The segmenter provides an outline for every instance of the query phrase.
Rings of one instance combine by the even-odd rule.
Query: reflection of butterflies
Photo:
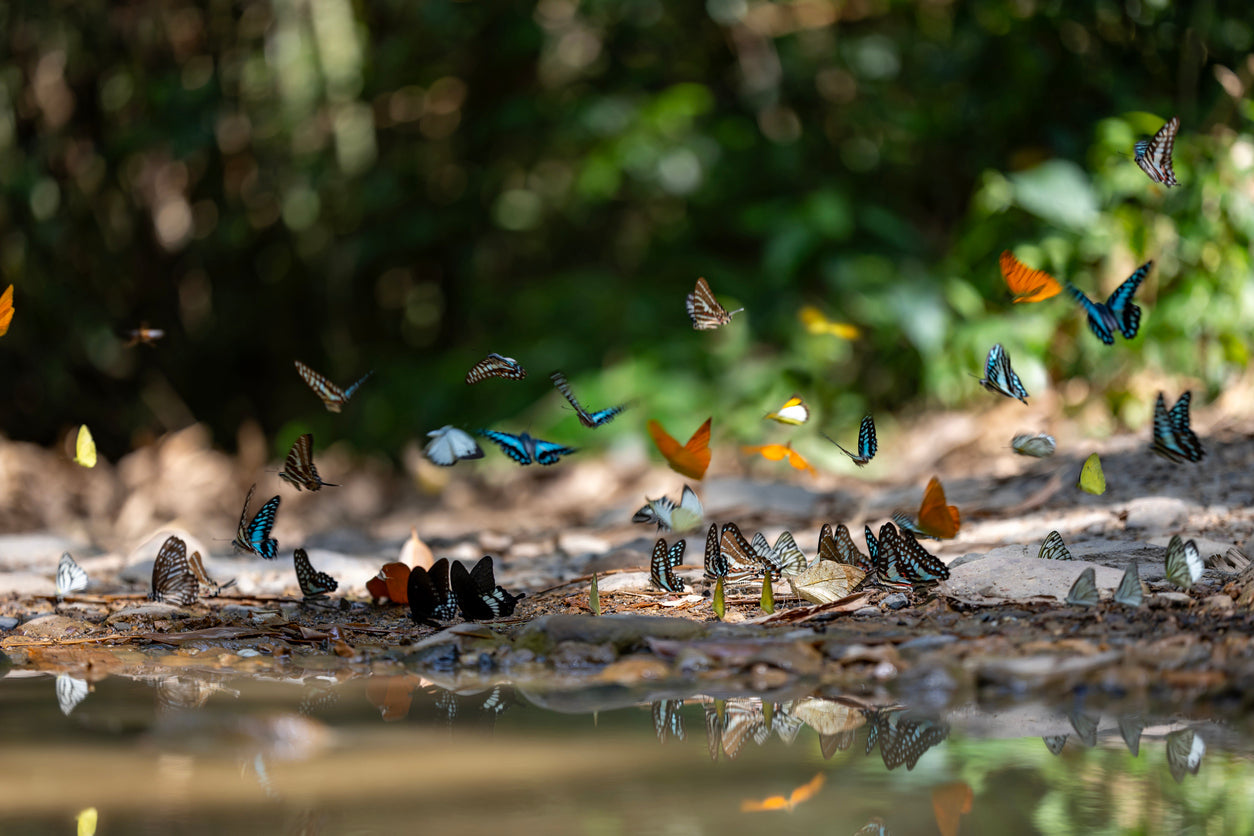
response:
[[[686,297],[686,309],[692,321],[695,330],[711,330],[730,323],[733,315],[745,310],[742,308],[729,312],[717,301],[704,278],[698,278],[694,291]]]
[[[74,462],[86,468],[93,468],[97,462],[97,452],[93,437],[86,424],[80,426],[76,440]]]
[[[759,800],[742,800],[740,807],[741,812],[758,812],[780,810],[792,811],[797,805],[809,800],[815,796],[825,783],[826,777],[824,773],[819,772],[811,780],[795,789],[786,797],[778,795]]]
[[[703,478],[710,462],[711,454],[709,449],[711,418],[707,419],[683,446],[665,431],[657,421],[651,419],[647,423],[648,431],[658,449],[667,461],[671,469],[687,477],[699,480]]]
[[[1129,564],[1114,594],[1114,601],[1123,605],[1133,607],[1139,607],[1143,601],[1143,592],[1136,563],[1134,559]]]
[[[717,761],[722,748],[722,733],[723,721],[719,713],[717,702],[704,702],[703,707],[707,738],[708,753],[712,761]]]
[[[1083,464],[1078,482],[1078,486],[1085,492],[1096,495],[1102,495],[1106,489],[1106,483],[1100,459],[1097,453],[1092,453]]]
[[[518,603],[526,594],[512,595],[495,582],[492,557],[484,556],[469,572],[459,560],[450,565],[450,585],[463,616],[469,621],[478,621],[512,615]]]
[[[1139,745],[1141,734],[1145,726],[1144,722],[1139,715],[1125,715],[1118,718],[1118,726],[1122,737],[1130,753],[1135,757],[1139,757]]]
[[[742,447],[742,454],[758,454],[770,461],[779,461],[786,458],[789,464],[796,470],[807,471],[813,476],[817,476],[817,472],[800,454],[793,450],[790,443],[784,445],[778,444],[772,444]]]
[[[425,448],[426,457],[435,464],[444,467],[452,466],[459,460],[466,460],[483,458],[484,452],[469,434],[451,425],[447,425],[427,433],[430,440]]]
[[[765,418],[774,420],[780,423],[791,425],[800,425],[805,423],[809,420],[810,412],[808,407],[799,395],[793,394],[777,411],[768,413]]]
[[[1166,407],[1162,392],[1158,393],[1154,410],[1151,449],[1159,455],[1175,463],[1198,462],[1204,457],[1205,453],[1196,435],[1190,428],[1189,410],[1191,399],[1191,391],[1185,391],[1169,411]]]
[[[1183,541],[1179,535],[1173,535],[1168,545],[1166,559],[1166,577],[1172,584],[1182,589],[1189,589],[1202,575],[1205,568],[1194,540]]]
[[[1175,137],[1179,127],[1179,117],[1173,117],[1150,139],[1141,139],[1134,144],[1134,160],[1152,181],[1163,184],[1168,188],[1179,185],[1174,173],[1172,155]]]
[[[865,415],[861,422],[859,433],[857,454],[850,451],[824,434],[824,438],[836,446],[844,453],[859,467],[866,465],[876,454],[878,448],[874,422],[871,415]]]
[[[491,377],[497,377],[516,381],[526,379],[527,371],[513,358],[494,353],[490,353],[487,357],[474,365],[468,372],[465,379],[467,384],[474,384]]]
[[[777,578],[782,575],[798,575],[807,568],[807,558],[797,545],[793,536],[789,531],[782,531],[773,546],[769,544],[765,536],[760,532],[756,532],[750,544],[769,569],[772,576]]]
[[[294,566],[302,594],[305,599],[320,597],[334,591],[339,587],[337,581],[326,573],[315,570],[310,562],[306,551],[302,548],[296,548],[294,552]]]
[[[1056,756],[1062,752],[1069,735],[1044,736],[1041,738],[1051,753]]]
[[[768,739],[769,731],[766,726],[761,700],[754,698],[733,698],[727,700],[721,734],[721,740],[724,756],[730,760],[735,759],[746,741],[751,738],[760,745]]]
[[[286,457],[284,469],[278,473],[280,478],[295,486],[298,491],[303,487],[311,491],[317,491],[323,486],[339,486],[333,483],[326,483],[321,479],[313,462],[313,439],[311,433],[305,433],[297,438]]]
[[[607,424],[626,409],[626,405],[619,405],[595,411],[591,413],[584,409],[574,395],[566,378],[561,371],[556,371],[551,374],[551,379],[556,387],[572,406],[579,420],[585,427],[594,428]]]
[[[13,285],[10,285],[0,296],[0,337],[7,333],[15,311],[13,304]]]
[[[219,585],[210,577],[204,567],[203,561],[199,551],[195,551],[188,558],[189,567],[202,588],[202,594],[206,597],[217,597],[221,591],[230,587],[236,583],[235,578],[223,584]]]
[[[1009,354],[999,342],[988,351],[985,367],[985,377],[979,380],[980,385],[988,390],[1011,398],[1015,398],[1027,405],[1028,394],[1017,373],[1013,371]]]
[[[704,576],[711,579],[722,578],[728,574],[729,569],[728,562],[722,553],[719,543],[719,535],[717,523],[711,523],[707,535],[704,554]]]
[[[1064,560],[1074,559],[1058,531],[1054,530],[1049,533],[1042,543],[1037,557],[1041,559]]]
[[[1190,729],[1183,729],[1168,734],[1166,738],[1166,752],[1169,769],[1175,781],[1180,784],[1186,774],[1196,775],[1205,752],[1205,745],[1200,735]]]
[[[417,566],[410,571],[407,584],[408,602],[412,619],[417,623],[433,624],[450,620],[457,614],[457,603],[450,587],[450,571],[448,558],[441,558],[428,569]]]
[[[885,768],[892,770],[905,765],[908,771],[913,769],[922,755],[948,737],[949,726],[943,722],[907,717],[897,711],[864,710],[868,726],[867,755],[878,742]]]
[[[534,438],[525,432],[517,435],[498,431],[481,429],[477,431],[479,435],[487,438],[497,444],[503,452],[520,465],[527,466],[533,461],[545,466],[555,464],[562,456],[576,453],[576,449],[555,443]]]
[[[346,389],[342,390],[322,376],[299,361],[295,361],[296,368],[300,376],[322,401],[329,412],[339,413],[348,400],[363,382],[372,375],[373,371],[369,372]]]
[[[1054,455],[1056,448],[1056,442],[1053,436],[1045,434],[1020,434],[1013,437],[1011,446],[1015,453],[1036,458],[1042,458]]]
[[[853,836],[891,836],[890,832],[887,828],[883,820],[877,817],[872,817],[866,824],[854,832]]]
[[[76,706],[87,696],[89,689],[87,680],[62,673],[57,675],[55,683],[55,690],[59,706],[65,716],[69,716]]]
[[[820,560],[830,560],[858,568],[868,575],[874,571],[874,563],[856,547],[846,526],[842,523],[837,526],[834,533],[830,525],[824,524],[820,533],[818,545],[818,556]]]
[[[659,742],[665,743],[668,736],[681,741],[685,740],[685,734],[680,710],[685,702],[681,699],[664,699],[651,702],[651,709],[654,726]]]
[[[901,512],[893,514],[892,518],[900,527],[915,534],[936,539],[949,539],[954,537],[960,528],[960,516],[958,507],[947,504],[943,488],[937,477],[932,477],[927,485],[918,515],[917,523]]]
[[[88,576],[85,570],[80,567],[68,551],[61,556],[56,575],[55,587],[56,591],[56,597],[60,599],[72,592],[85,589],[88,584]]]
[[[1081,291],[1068,281],[1065,286],[1069,294],[1080,304],[1087,314],[1090,329],[1105,345],[1113,345],[1115,331],[1119,332],[1126,339],[1131,340],[1137,335],[1142,311],[1131,299],[1153,265],[1152,260],[1142,265],[1111,294],[1104,304],[1092,301]]]
[[[948,579],[950,575],[948,566],[940,560],[926,551],[909,530],[902,530],[899,535],[898,563],[902,574],[908,578],[915,584],[923,584],[932,583]]]
[[[1029,268],[1018,260],[1008,249],[1001,253],[999,261],[1002,274],[1013,296],[1012,302],[1017,303],[1039,302],[1059,294],[1063,288],[1055,278],[1043,270]]]
[[[686,541],[682,539],[677,540],[675,544],[669,547],[664,539],[659,538],[655,543],[650,564],[650,580],[660,589],[671,592],[682,592],[684,588],[683,581],[674,575],[673,569],[681,563],[686,546]]]
[[[154,563],[149,600],[164,601],[184,606],[195,603],[199,594],[199,583],[188,562],[185,542],[181,539],[172,535],[162,544]]]
[[[1099,594],[1095,582],[1095,572],[1092,567],[1088,567],[1080,575],[1070,589],[1065,601],[1069,604],[1084,606],[1096,606],[1099,601]]]
[[[723,525],[721,530],[720,549],[722,558],[728,566],[728,576],[730,580],[742,580],[749,577],[761,577],[766,573],[767,567],[762,558],[744,536],[735,523],[730,522]]]
[[[248,509],[255,487],[255,483],[250,489],[246,497],[233,545],[236,549],[257,554],[265,559],[274,559],[277,555],[278,542],[268,537],[274,524],[280,502],[280,496],[275,495],[262,506],[249,523],[248,521]]]
[[[685,485],[678,504],[664,496],[657,499],[648,499],[647,504],[639,509],[632,517],[632,522],[641,523],[655,523],[659,530],[682,532],[691,530],[700,525],[704,515],[704,510],[699,498],[689,486]]]
[[[1069,715],[1069,719],[1073,728],[1084,745],[1090,748],[1096,746],[1097,740],[1096,736],[1100,717],[1095,718],[1076,710]]]

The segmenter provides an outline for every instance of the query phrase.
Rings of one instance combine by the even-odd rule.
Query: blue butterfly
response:
[[[900,531],[898,539],[899,548],[898,553],[899,562],[902,573],[907,576],[916,584],[926,584],[948,579],[950,575],[948,566],[934,556],[927,552],[909,531]]]
[[[979,384],[988,390],[1008,397],[1015,398],[1027,404],[1028,394],[1019,376],[1013,371],[1008,353],[999,342],[989,350],[986,361],[984,378],[980,379]]]
[[[871,553],[875,568],[876,584],[885,588],[907,590],[913,587],[912,581],[902,573],[900,563],[901,549],[900,536],[892,523],[885,523],[880,529],[878,539],[870,537],[870,528],[866,529],[868,548]]]
[[[875,427],[872,415],[866,415],[861,421],[858,440],[858,453],[854,454],[824,434],[825,438],[836,446],[849,457],[859,468],[865,465],[876,455],[878,447]]]
[[[626,409],[627,405],[620,405],[590,412],[584,409],[575,396],[564,374],[560,371],[556,371],[551,374],[551,378],[557,388],[573,407],[581,423],[586,427],[594,428],[607,424]]]
[[[1154,411],[1151,450],[1175,463],[1199,462],[1205,454],[1199,440],[1190,427],[1189,409],[1191,400],[1191,391],[1185,391],[1171,409],[1167,410],[1162,392],[1158,394]]]
[[[533,460],[541,465],[553,465],[563,456],[574,453],[577,449],[550,442],[537,439],[524,432],[518,435],[497,431],[480,429],[476,432],[497,444],[505,454],[522,466],[529,465]]]
[[[1082,292],[1069,282],[1065,283],[1066,290],[1081,304],[1087,314],[1090,329],[1106,346],[1114,343],[1114,332],[1118,331],[1126,339],[1133,339],[1138,332],[1142,310],[1132,302],[1132,297],[1148,273],[1153,263],[1152,259],[1141,266],[1113,292],[1104,304],[1092,301]]]
[[[262,506],[249,523],[247,519],[248,508],[256,486],[254,484],[249,491],[244,504],[233,545],[237,549],[254,553],[266,559],[274,559],[277,555],[278,542],[274,539],[270,539],[269,535],[274,524],[280,502],[280,496],[274,496]]]

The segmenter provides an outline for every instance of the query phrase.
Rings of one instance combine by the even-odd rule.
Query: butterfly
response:
[[[97,462],[97,452],[93,437],[86,424],[80,426],[76,440],[74,462],[86,468],[93,468]]]
[[[306,383],[320,398],[329,412],[340,413],[345,404],[363,382],[372,375],[373,371],[369,372],[346,389],[342,390],[322,376],[299,361],[295,361],[295,365],[299,374]]]
[[[891,523],[886,523],[880,527],[878,538],[871,536],[869,525],[865,531],[868,548],[875,566],[874,582],[878,585],[889,589],[908,590],[913,589],[913,581],[903,573],[901,565],[901,551],[903,547],[896,527]]]
[[[56,596],[59,600],[72,592],[85,589],[88,584],[88,576],[85,570],[80,567],[67,550],[61,557],[57,569],[55,585]]]
[[[1193,540],[1183,541],[1179,535],[1173,535],[1167,548],[1166,561],[1166,577],[1172,584],[1182,589],[1189,589],[1202,575],[1205,568],[1196,544]]]
[[[667,461],[671,469],[687,477],[699,480],[703,479],[710,462],[711,456],[709,446],[712,418],[707,418],[686,443],[682,446],[662,428],[656,420],[650,420],[646,423],[648,431],[658,449]]]
[[[463,616],[469,621],[478,621],[512,615],[518,603],[526,594],[513,595],[495,583],[492,557],[484,556],[469,572],[459,560],[450,564],[450,585]]]
[[[776,411],[768,413],[763,417],[788,425],[800,425],[806,423],[810,416],[810,410],[799,395],[794,394]]]
[[[161,329],[149,328],[146,324],[142,324],[139,328],[126,331],[127,337],[126,347],[133,347],[142,343],[149,346],[155,347],[156,341],[165,337],[165,331]]]
[[[526,379],[527,371],[513,358],[490,352],[487,357],[474,365],[468,372],[465,378],[466,384],[474,384],[491,377],[497,377],[515,381]]]
[[[887,828],[883,820],[877,817],[872,817],[867,823],[854,832],[852,836],[891,836],[890,832]]]
[[[985,377],[979,380],[980,385],[988,390],[1011,398],[1015,398],[1027,405],[1028,394],[1019,377],[1012,369],[1009,354],[999,342],[991,348],[987,355],[985,367]]]
[[[1020,434],[1013,437],[1011,446],[1015,453],[1026,456],[1041,458],[1052,456],[1056,450],[1056,441],[1053,436],[1045,434]]]
[[[947,504],[943,488],[937,477],[932,477],[927,485],[918,515],[917,523],[901,512],[892,514],[892,518],[900,527],[917,535],[937,539],[952,539],[960,529],[960,516],[958,507]]]
[[[262,505],[252,520],[248,522],[248,509],[255,487],[255,483],[250,489],[246,497],[233,545],[236,549],[257,554],[265,559],[274,559],[277,555],[278,542],[268,537],[274,524],[280,502],[280,496],[276,495]]]
[[[1042,543],[1037,556],[1040,559],[1065,560],[1072,560],[1073,557],[1057,530],[1050,532]]]
[[[856,339],[860,334],[860,330],[855,326],[847,323],[832,321],[816,307],[807,305],[802,307],[798,312],[798,318],[809,333],[819,335],[829,335],[848,340]]]
[[[650,564],[650,580],[660,589],[671,592],[682,592],[684,588],[683,581],[674,575],[673,569],[681,563],[687,542],[682,539],[677,540],[675,544],[669,547],[664,539],[659,538],[655,543]]]
[[[868,414],[861,421],[858,440],[858,454],[851,452],[823,433],[824,438],[836,446],[844,453],[859,467],[863,467],[876,455],[878,447],[875,426],[872,416]]]
[[[820,532],[818,547],[818,559],[823,560],[830,560],[860,569],[868,576],[874,571],[874,562],[860,551],[854,543],[847,527],[842,523],[837,526],[834,532],[829,524],[824,524]]]
[[[1191,391],[1185,391],[1170,410],[1166,408],[1163,393],[1158,393],[1153,416],[1152,441],[1151,449],[1159,455],[1175,463],[1198,462],[1204,457],[1205,453],[1196,435],[1190,428],[1189,410],[1191,399]]]
[[[729,573],[729,565],[727,559],[723,556],[719,541],[719,531],[716,523],[711,523],[707,535],[704,554],[704,576],[713,579],[721,579]]]
[[[744,310],[743,308],[728,312],[715,298],[708,284],[704,278],[698,278],[693,292],[686,296],[686,309],[692,321],[695,330],[711,330],[730,323],[733,315]]]
[[[202,588],[205,597],[217,597],[221,591],[230,587],[236,583],[235,578],[221,585],[213,581],[206,571],[199,551],[194,551],[188,558],[189,567]]]
[[[450,566],[447,558],[441,558],[428,569],[418,566],[414,567],[409,574],[407,585],[410,614],[414,622],[433,625],[439,622],[445,622],[454,618],[457,612],[457,602],[450,585]]]
[[[534,438],[525,432],[517,435],[498,431],[481,429],[476,432],[497,444],[503,452],[520,465],[525,466],[531,464],[533,460],[544,467],[557,463],[562,456],[576,453],[576,449],[555,443]]]
[[[556,387],[572,406],[579,420],[585,427],[594,428],[607,424],[626,409],[626,405],[619,405],[595,411],[590,413],[583,408],[575,397],[565,376],[561,371],[556,371],[551,374],[551,379]]]
[[[327,483],[321,480],[313,461],[313,441],[312,434],[306,433],[299,436],[290,449],[285,461],[285,467],[279,474],[280,478],[295,486],[298,491],[303,487],[311,491],[317,491],[323,486],[339,486],[333,483]]]
[[[1095,572],[1093,567],[1087,567],[1080,575],[1071,587],[1065,600],[1069,604],[1084,606],[1096,606],[1099,601],[1099,594],[1095,582]]]
[[[302,548],[296,548],[293,553],[295,570],[302,594],[305,599],[321,597],[336,590],[338,586],[337,581],[326,573],[315,570],[310,562],[306,551]]]
[[[721,555],[728,567],[727,576],[729,580],[743,580],[750,577],[761,577],[766,573],[767,567],[762,558],[744,536],[735,523],[730,522],[723,525],[721,530],[720,547]]]
[[[1168,734],[1166,738],[1166,758],[1171,774],[1177,783],[1181,782],[1186,774],[1196,775],[1205,752],[1205,745],[1200,735],[1190,729],[1182,729]]]
[[[1180,125],[1178,117],[1173,117],[1150,139],[1141,139],[1134,144],[1134,160],[1152,181],[1163,184],[1168,188],[1179,185],[1174,173],[1172,155],[1175,137]]]
[[[1136,562],[1132,561],[1128,565],[1114,594],[1114,601],[1121,604],[1135,608],[1140,606],[1144,598]]]
[[[1051,753],[1055,756],[1060,754],[1064,747],[1069,735],[1058,735],[1054,736],[1044,736],[1041,738]]]
[[[898,535],[898,561],[902,574],[908,578],[915,584],[924,584],[947,580],[950,575],[948,567],[944,562],[927,552],[908,529],[903,529]]]
[[[701,524],[704,514],[704,510],[699,498],[689,486],[685,485],[678,504],[664,496],[657,499],[647,499],[647,504],[639,509],[632,517],[632,523],[656,523],[659,530],[682,532],[694,529]]]
[[[149,600],[164,601],[184,606],[195,603],[199,596],[199,582],[188,564],[185,541],[172,535],[161,545],[154,563]]]
[[[438,429],[428,432],[429,441],[425,448],[426,457],[435,464],[443,467],[452,466],[459,460],[482,459],[485,453],[469,434],[451,425],[446,425]]]
[[[681,741],[686,739],[683,727],[681,711],[684,701],[680,699],[664,699],[651,702],[651,712],[655,729],[659,742],[664,743],[668,736]]]
[[[826,775],[821,772],[814,776],[811,780],[795,789],[786,797],[778,795],[759,800],[742,800],[740,807],[741,812],[758,812],[780,810],[792,811],[797,805],[809,800],[815,796],[825,783]]]
[[[1087,715],[1077,709],[1070,713],[1069,720],[1078,737],[1085,746],[1094,747],[1097,743],[1096,735],[1100,718]]]
[[[1106,487],[1106,483],[1100,459],[1097,453],[1093,453],[1087,458],[1082,467],[1078,483],[1079,487],[1085,492],[1096,495],[1104,494]]]
[[[881,731],[880,749],[882,759],[887,769],[891,770],[903,765],[909,770],[913,769],[922,755],[948,738],[949,728],[947,724],[924,720],[910,719],[899,714],[893,714],[886,719],[887,729]]]
[[[1018,260],[1010,250],[1001,252],[999,261],[1001,272],[1013,296],[1012,303],[1026,303],[1042,301],[1059,294],[1062,290],[1062,285],[1050,274],[1042,270],[1029,268]]]
[[[1081,291],[1069,282],[1065,284],[1066,291],[1078,302],[1086,312],[1090,329],[1105,345],[1113,345],[1116,330],[1128,341],[1134,338],[1138,332],[1142,310],[1131,300],[1153,264],[1152,260],[1142,265],[1111,294],[1104,304],[1092,301]]]
[[[790,443],[785,445],[777,444],[771,444],[755,446],[742,446],[742,454],[759,454],[764,458],[770,461],[779,461],[786,458],[789,464],[796,470],[807,471],[813,476],[817,476],[817,471],[798,453],[793,450]]]
[[[766,538],[761,532],[756,533],[750,543],[754,550],[769,569],[771,575],[776,578],[782,575],[798,575],[807,568],[808,562],[804,554],[798,547],[792,534],[788,531],[782,531],[773,546],[769,544]]]
[[[58,704],[64,715],[69,716],[72,711],[85,699],[89,692],[87,680],[67,674],[61,673],[56,676],[55,687]]]
[[[0,297],[0,336],[6,335],[14,314],[15,310],[13,303],[13,285],[9,285]]]
[[[1127,715],[1119,718],[1117,722],[1121,735],[1130,753],[1135,757],[1139,757],[1139,744],[1142,733],[1145,727],[1144,721],[1137,715]]]

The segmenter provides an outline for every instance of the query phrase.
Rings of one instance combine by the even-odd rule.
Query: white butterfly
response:
[[[56,694],[60,709],[67,717],[78,704],[87,696],[89,689],[86,680],[62,673],[57,675],[55,686]]]
[[[1012,440],[1012,447],[1015,453],[1022,455],[1038,458],[1048,457],[1054,454],[1056,450],[1056,442],[1053,436],[1045,434],[1018,434]]]
[[[425,448],[426,457],[438,466],[453,466],[458,460],[483,458],[484,452],[469,434],[451,425],[446,425],[427,434],[432,439]]]
[[[633,515],[632,522],[657,523],[659,530],[685,532],[697,528],[703,520],[704,510],[701,501],[690,487],[685,485],[678,504],[664,496],[657,499],[648,499],[646,504]]]
[[[1166,574],[1169,581],[1179,588],[1188,589],[1202,576],[1205,568],[1196,544],[1192,539],[1186,542],[1174,534],[1167,548],[1166,565]]]
[[[56,595],[59,600],[72,592],[85,589],[88,584],[88,576],[85,570],[78,565],[69,552],[64,552],[59,563],[56,576]]]

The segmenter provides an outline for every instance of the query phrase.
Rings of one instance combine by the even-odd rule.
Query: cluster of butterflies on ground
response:
[[[1185,541],[1178,535],[1173,535],[1168,545],[1165,562],[1166,577],[1175,586],[1184,590],[1190,589],[1202,576],[1205,566],[1194,540]],[[1129,563],[1113,596],[1114,602],[1130,607],[1138,607],[1144,602],[1144,592],[1140,578],[1137,561],[1133,560]],[[1100,601],[1100,594],[1095,582],[1095,569],[1089,566],[1080,575],[1070,589],[1065,603],[1082,606],[1097,606]],[[1042,559],[1067,560],[1074,559],[1058,531],[1051,531],[1043,541],[1037,556]]]

